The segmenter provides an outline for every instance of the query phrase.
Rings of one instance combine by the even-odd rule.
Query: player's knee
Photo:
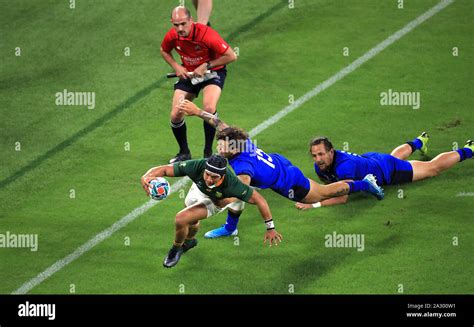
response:
[[[170,119],[172,123],[178,123],[182,121],[184,117],[183,115],[179,114],[179,112],[175,110],[172,110],[170,114]]]
[[[216,112],[216,106],[212,105],[204,105],[204,108],[203,108],[205,111],[210,113],[213,114]]]
[[[175,225],[177,228],[181,228],[187,225],[188,224],[186,214],[180,212],[176,214],[175,219]]]

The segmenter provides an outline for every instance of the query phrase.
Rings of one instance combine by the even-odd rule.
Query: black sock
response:
[[[174,135],[180,148],[180,153],[188,153],[190,152],[188,147],[187,138],[187,132],[186,125],[184,119],[182,121],[175,123],[171,122],[171,127]]]
[[[212,126],[206,122],[204,120],[203,124],[205,137],[205,142],[204,153],[207,154],[212,154],[213,141],[216,133],[216,129]],[[217,111],[213,114],[217,116]]]
[[[417,149],[415,145],[412,141],[407,141],[409,142],[405,142],[409,145],[410,145],[411,149],[412,149],[412,153],[416,151],[416,149]]]

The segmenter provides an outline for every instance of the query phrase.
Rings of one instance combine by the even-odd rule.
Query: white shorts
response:
[[[193,183],[185,199],[185,203],[186,207],[201,204],[205,205],[207,212],[207,217],[210,217],[219,213],[227,209],[228,208],[234,211],[238,212],[243,210],[245,206],[245,202],[238,200],[227,205],[221,208],[215,205],[214,203],[208,196],[201,192],[195,183]]]

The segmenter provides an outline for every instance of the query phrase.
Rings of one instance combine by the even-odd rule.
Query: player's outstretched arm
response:
[[[344,204],[348,201],[349,195],[345,195],[334,198],[327,199],[322,201],[311,204],[304,203],[298,202],[295,205],[298,210],[305,210],[317,208],[322,207]]]
[[[269,206],[264,197],[254,190],[251,197],[248,201],[248,203],[257,205],[258,208],[263,218],[267,228],[264,239],[264,245],[268,241],[271,248],[272,244],[277,245],[282,239],[282,235],[276,231],[274,224]]]
[[[178,108],[180,112],[188,116],[195,116],[199,117],[218,130],[222,130],[230,126],[221,120],[216,116],[198,108],[194,103],[188,100],[184,100],[178,104]]]
[[[148,195],[149,195],[149,186],[150,188],[149,182],[155,178],[158,177],[162,177],[166,176],[170,177],[174,177],[174,169],[172,164],[167,165],[155,167],[154,167],[148,170],[141,178],[141,182],[142,186]]]

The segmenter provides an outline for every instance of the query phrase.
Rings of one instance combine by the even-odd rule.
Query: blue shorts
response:
[[[394,185],[412,182],[413,180],[413,169],[410,163],[406,161],[399,159],[391,155],[387,154],[373,153],[368,153],[362,155],[365,157],[370,157],[374,159],[378,162],[381,169],[383,173],[383,183],[378,182],[382,185]]]
[[[272,190],[285,197],[293,201],[298,202],[302,201],[306,197],[310,190],[310,182],[308,178],[303,174],[299,168],[293,165],[288,159],[281,155],[272,153],[271,157],[279,161],[281,165],[281,169],[280,173],[279,180]]]
[[[216,71],[218,75],[217,77],[195,85],[191,84],[191,79],[180,79],[176,82],[174,86],[174,90],[178,89],[190,93],[194,94],[197,98],[200,92],[205,86],[210,85],[216,85],[222,89],[224,88],[224,84],[226,77],[227,71],[225,67],[224,67]]]

